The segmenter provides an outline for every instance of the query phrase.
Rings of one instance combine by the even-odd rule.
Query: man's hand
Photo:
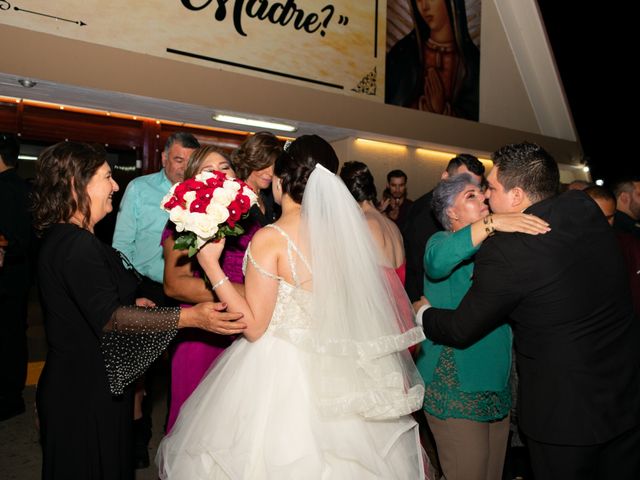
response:
[[[421,296],[419,300],[413,303],[414,312],[416,313],[424,306],[431,307],[431,305],[427,299],[423,296]]]
[[[156,303],[151,300],[147,298],[141,297],[140,298],[136,298],[135,303],[136,306],[151,308],[156,307]]]

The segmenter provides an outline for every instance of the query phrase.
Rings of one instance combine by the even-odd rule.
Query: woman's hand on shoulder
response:
[[[490,220],[486,225],[493,226],[497,231],[504,232],[518,232],[533,235],[544,234],[552,230],[547,222],[534,215],[522,213],[502,213],[500,214],[490,214]]]

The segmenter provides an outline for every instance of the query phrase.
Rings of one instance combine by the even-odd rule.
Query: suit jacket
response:
[[[435,233],[443,229],[436,219],[431,209],[431,203],[433,195],[433,190],[414,201],[407,216],[402,232],[404,244],[406,261],[406,276],[405,287],[408,295],[412,302],[418,300],[424,293],[423,285],[424,283],[424,258],[427,241]]]
[[[537,441],[562,445],[593,445],[603,443],[640,423],[640,332],[633,314],[626,272],[613,230],[609,227],[597,205],[583,192],[571,191],[532,205],[527,211],[548,221],[552,231],[540,236],[499,233],[486,240],[476,256],[473,284],[456,311],[430,308],[423,315],[426,336],[436,342],[463,348],[480,338],[508,317],[512,319],[519,377],[519,408],[520,426],[526,435]]]
[[[640,239],[629,233],[617,230],[616,235],[625,263],[630,285],[632,299],[634,307],[634,311],[636,318],[640,318]]]

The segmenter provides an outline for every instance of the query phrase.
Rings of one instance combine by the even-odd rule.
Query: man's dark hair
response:
[[[393,178],[404,178],[406,183],[407,179],[407,176],[405,172],[399,169],[397,169],[390,171],[387,175],[387,183],[390,183],[392,177]]]
[[[192,134],[187,132],[176,132],[169,136],[165,144],[164,151],[167,155],[172,145],[176,143],[183,146],[184,148],[195,149],[200,147],[200,144],[196,137]]]
[[[6,133],[0,133],[0,157],[2,157],[2,160],[7,167],[14,167],[17,165],[20,148],[19,142],[16,136],[12,134]]]
[[[610,200],[616,203],[616,197],[611,190],[602,186],[593,185],[583,190],[584,192],[594,199]]]
[[[624,192],[631,193],[634,189],[634,183],[640,181],[640,176],[629,176],[627,177],[621,178],[617,180],[612,189],[615,196],[617,198]]]
[[[557,164],[551,155],[537,144],[526,142],[516,144],[509,144],[496,151],[492,156],[494,166],[498,168],[497,175],[498,180],[507,192],[516,187],[520,187],[534,204],[558,193],[559,187],[559,172]]]
[[[446,170],[449,175],[454,175],[461,166],[465,166],[469,171],[474,174],[482,177],[485,172],[485,167],[479,159],[473,155],[469,154],[462,153],[451,159],[448,164]]]

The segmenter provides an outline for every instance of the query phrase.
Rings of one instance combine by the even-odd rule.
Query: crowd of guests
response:
[[[317,136],[302,137],[287,148],[271,133],[252,134],[230,155],[183,132],[170,136],[162,154],[162,170],[130,181],[120,205],[111,247],[95,237],[94,226],[113,210],[113,197],[118,191],[103,149],[65,141],[42,152],[33,188],[31,214],[35,230],[42,239],[37,270],[49,350],[36,395],[43,450],[43,478],[133,478],[134,469],[149,466],[150,414],[144,372],[166,348],[171,358],[169,408],[159,465],[162,478],[180,478],[201,468],[214,478],[235,478],[234,474],[268,478],[272,468],[249,457],[240,459],[255,469],[253,474],[236,470],[234,455],[212,452],[205,469],[183,461],[198,443],[229,441],[229,448],[243,450],[244,431],[221,439],[203,434],[203,405],[226,405],[211,389],[244,390],[225,370],[225,362],[244,368],[251,347],[292,302],[311,316],[296,291],[308,291],[323,271],[312,248],[315,236],[296,235],[314,197],[315,204],[335,205],[338,189],[346,187],[370,240],[395,319],[412,319],[398,331],[398,340],[416,335],[412,316],[426,336],[395,342],[411,355],[425,386],[414,416],[420,424],[422,447],[404,434],[397,437],[407,457],[389,449],[379,458],[368,458],[384,478],[509,479],[519,474],[506,461],[514,430],[514,404],[535,478],[639,478],[640,416],[640,356],[637,349],[640,302],[640,181],[625,178],[611,190],[575,181],[562,194],[557,164],[543,148],[526,142],[498,149],[490,174],[476,157],[463,153],[450,160],[435,188],[412,203],[407,194],[407,174],[392,169],[380,199],[369,167],[363,162],[346,162],[340,170],[332,148]],[[14,136],[0,135],[0,272],[0,306],[11,321],[3,321],[0,411],[2,420],[24,411],[26,296],[32,235],[27,212],[27,189],[14,173],[19,147]],[[206,171],[219,171],[244,181],[258,194],[258,202],[241,222],[244,232],[192,257],[175,248],[176,228],[159,205],[172,185]],[[296,404],[288,413],[310,416],[309,432],[322,437],[349,430],[358,441],[376,443],[369,436],[418,431],[406,409],[386,420],[389,431],[361,427],[363,411],[349,411],[359,419],[349,427],[318,425],[318,419]],[[327,463],[345,478],[366,478],[363,472],[329,459]],[[237,419],[252,434],[264,417]],[[392,360],[409,380],[413,361]],[[347,277],[336,265],[328,265],[337,285]],[[315,472],[306,459],[294,472]],[[336,308],[352,312],[346,297]],[[256,387],[249,391],[260,396],[272,392]],[[366,462],[345,446],[354,461]],[[341,331],[350,342],[359,336]],[[375,294],[363,292],[362,303]],[[518,382],[517,402],[511,391]],[[281,377],[273,382],[289,387]],[[408,398],[417,390],[406,387]]]

